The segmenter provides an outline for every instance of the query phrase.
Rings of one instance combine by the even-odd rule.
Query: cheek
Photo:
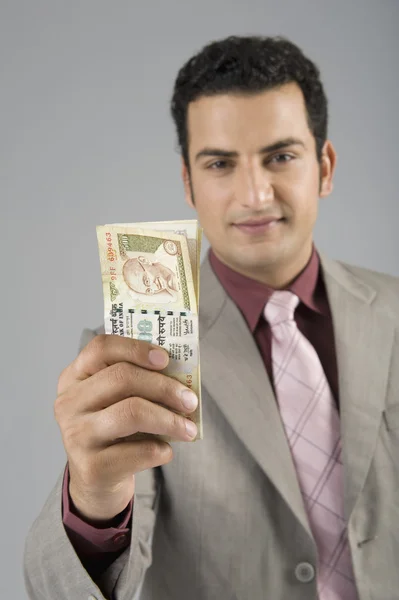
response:
[[[230,194],[225,186],[218,185],[218,183],[213,181],[202,182],[198,180],[198,185],[194,188],[195,194],[196,208],[199,218],[203,225],[207,224],[212,229],[222,228],[229,205]]]
[[[213,202],[205,202],[203,203],[198,203],[197,210],[198,218],[206,236],[210,241],[217,237],[223,235],[224,216],[220,207]]]
[[[317,214],[319,194],[319,184],[318,173],[310,169],[304,172],[293,173],[289,178],[276,182],[275,189],[276,197],[287,204],[291,208],[293,215],[303,219],[306,215],[310,220]]]

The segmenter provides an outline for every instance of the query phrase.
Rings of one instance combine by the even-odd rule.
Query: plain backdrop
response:
[[[0,0],[0,43],[1,329],[0,516],[1,520],[0,597],[12,600],[26,599],[22,576],[22,554],[25,536],[66,461],[53,410],[58,374],[75,356],[81,328],[100,325],[104,314],[95,225],[116,222],[196,218],[184,203],[175,133],[169,113],[169,101],[176,72],[187,59],[209,41],[233,34],[284,34],[300,45],[321,69],[330,107],[330,134],[339,155],[333,195],[322,201],[315,237],[317,246],[332,257],[399,276],[398,113],[399,1],[395,0],[284,0],[229,0],[108,1],[100,0]]]

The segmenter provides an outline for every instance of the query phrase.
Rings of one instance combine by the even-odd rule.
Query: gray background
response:
[[[396,186],[398,170],[398,49],[399,1],[344,0],[332,2],[287,0],[283,2],[260,0],[147,1],[33,1],[0,1],[0,68],[1,296],[1,421],[0,425],[1,523],[0,598],[26,599],[21,574],[21,559],[25,535],[64,465],[65,456],[52,411],[58,373],[74,358],[81,329],[96,326],[102,322],[102,293],[94,225],[113,222],[194,218],[183,200],[179,161],[168,105],[175,74],[185,60],[208,41],[234,33],[285,34],[300,45],[320,66],[330,103],[330,136],[339,152],[334,194],[322,202],[315,243],[330,256],[399,276],[398,196]]]

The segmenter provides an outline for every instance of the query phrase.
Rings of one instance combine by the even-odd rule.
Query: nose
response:
[[[238,198],[242,206],[249,207],[253,209],[262,209],[268,204],[272,203],[274,198],[274,190],[268,175],[260,164],[252,164],[247,166],[242,170],[241,179],[238,191]]]

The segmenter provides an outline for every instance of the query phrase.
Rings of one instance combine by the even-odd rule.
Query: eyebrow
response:
[[[258,150],[258,154],[263,154],[268,153],[295,145],[300,145],[306,147],[303,141],[297,138],[290,137],[274,142],[273,144],[263,147]],[[206,147],[200,151],[196,154],[195,161],[197,161],[203,157],[216,157],[214,156],[229,158],[237,158],[240,154],[236,151],[230,151],[217,148]]]

